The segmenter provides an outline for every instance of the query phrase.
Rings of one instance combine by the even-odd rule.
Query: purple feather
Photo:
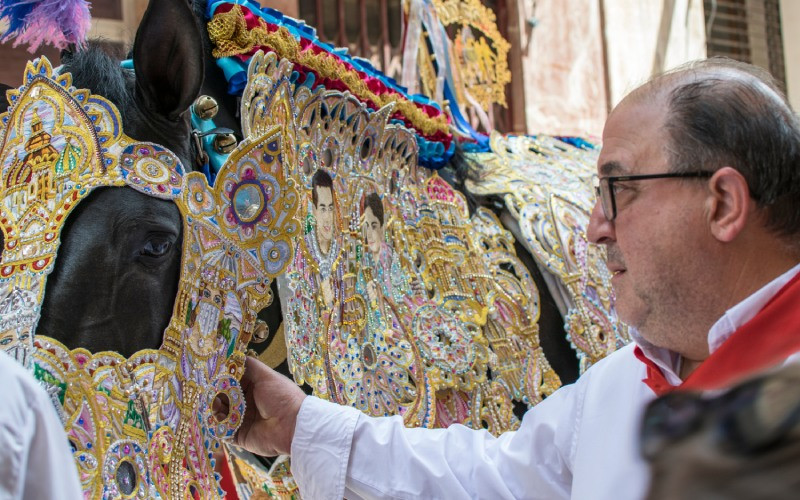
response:
[[[0,0],[0,20],[6,20],[10,26],[2,36],[2,41],[6,41],[16,37],[14,45],[25,44],[29,45],[28,51],[33,52],[43,43],[50,44],[60,49],[65,49],[70,43],[80,47],[85,43],[86,37],[91,25],[91,18],[89,10],[89,3],[85,0]]]

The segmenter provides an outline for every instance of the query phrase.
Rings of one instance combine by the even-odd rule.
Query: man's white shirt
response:
[[[25,368],[3,352],[0,352],[0,372],[2,379],[2,404],[0,408],[0,499],[83,499],[77,471],[64,428],[46,392]]]

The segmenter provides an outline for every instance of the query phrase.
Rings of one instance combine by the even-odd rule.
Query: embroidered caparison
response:
[[[56,75],[46,58],[27,64],[22,87],[9,92],[10,109],[0,116],[0,160],[2,175],[0,218],[5,242],[0,265],[0,337],[3,349],[29,367],[51,394],[71,443],[86,497],[186,498],[193,489],[209,497],[220,496],[211,453],[236,431],[246,408],[239,381],[244,369],[244,349],[252,336],[258,311],[270,302],[269,282],[292,260],[292,238],[300,232],[294,217],[298,202],[294,184],[284,172],[280,128],[269,128],[243,140],[221,169],[212,187],[200,172],[186,173],[175,154],[155,144],[137,142],[123,134],[119,112],[109,100],[72,87],[70,74]],[[173,313],[160,348],[141,351],[128,358],[112,352],[91,353],[84,349],[71,350],[56,340],[34,335],[48,275],[57,264],[56,253],[64,224],[71,211],[97,187],[126,186],[154,197],[174,201],[182,215],[184,231],[180,280]],[[218,395],[228,399],[230,411],[221,421],[212,414],[211,404]]]

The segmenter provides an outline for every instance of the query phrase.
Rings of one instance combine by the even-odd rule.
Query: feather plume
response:
[[[14,46],[21,44],[29,44],[29,52],[33,52],[42,44],[50,44],[62,50],[71,44],[79,47],[84,44],[91,25],[91,18],[89,10],[89,3],[85,0],[0,0],[0,21],[8,22],[8,28],[2,35],[0,41],[5,42],[15,38]]]

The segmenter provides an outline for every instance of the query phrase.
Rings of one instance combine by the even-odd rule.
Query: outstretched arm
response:
[[[248,409],[236,442],[257,454],[292,453],[292,471],[304,498],[476,498],[568,498],[571,481],[571,459],[575,417],[575,395],[572,387],[562,388],[526,415],[520,430],[496,438],[485,431],[476,431],[457,424],[447,429],[410,429],[403,427],[402,417],[370,418],[353,408],[341,406],[304,395],[294,383],[255,360],[249,359],[243,383],[248,399]]]
[[[544,412],[529,412],[519,431],[506,433],[497,439],[484,430],[476,431],[458,424],[445,429],[405,429],[401,417],[375,418],[367,416],[352,408],[339,406],[310,396],[302,405],[292,448],[293,471],[304,498],[465,498],[535,498],[548,499],[569,498],[572,477],[570,469],[571,427],[570,412],[562,416],[562,404],[571,399],[565,390],[562,403],[554,400]]]

